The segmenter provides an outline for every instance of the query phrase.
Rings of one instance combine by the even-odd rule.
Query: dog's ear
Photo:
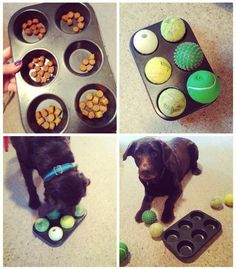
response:
[[[155,143],[156,146],[160,148],[158,149],[161,149],[161,154],[162,160],[164,165],[166,166],[171,155],[172,151],[170,147],[164,142],[160,140],[156,140]]]
[[[130,156],[134,157],[135,147],[136,149],[137,142],[135,141],[136,142],[132,142],[127,148],[124,154],[123,155],[123,161],[124,161],[126,160],[128,156]]]

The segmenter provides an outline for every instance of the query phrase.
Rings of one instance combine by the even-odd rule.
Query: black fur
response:
[[[15,149],[29,194],[29,206],[33,209],[37,209],[40,207],[41,203],[38,196],[36,188],[33,182],[33,169],[37,170],[40,176],[44,177],[53,167],[67,163],[74,162],[74,157],[70,149],[68,137],[11,137],[12,144]],[[44,182],[45,191],[44,194],[46,203],[52,208],[56,208],[65,214],[73,214],[76,205],[78,204],[82,197],[86,195],[86,187],[90,181],[83,174],[78,172],[77,169],[72,169],[60,175],[56,176],[48,182]]]
[[[123,156],[124,161],[128,156],[132,156],[135,160],[135,162],[139,169],[139,178],[145,189],[145,195],[140,209],[137,213],[135,218],[137,222],[141,222],[142,212],[151,208],[151,203],[156,196],[161,196],[168,195],[162,216],[162,221],[166,223],[174,220],[174,207],[175,203],[182,193],[181,181],[190,169],[194,175],[199,175],[201,172],[198,167],[197,162],[199,155],[197,146],[190,140],[183,138],[175,138],[166,143],[160,140],[148,137],[133,142],[128,147]]]

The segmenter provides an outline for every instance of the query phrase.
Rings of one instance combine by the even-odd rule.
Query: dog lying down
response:
[[[174,207],[175,203],[182,193],[182,189],[181,182],[185,175],[191,170],[193,175],[198,175],[202,172],[198,167],[197,162],[199,155],[197,146],[190,140],[183,138],[175,138],[166,143],[162,141],[151,137],[148,137],[135,141],[129,145],[123,156],[123,160],[126,160],[128,156],[132,156],[134,159],[138,169],[139,178],[144,187],[145,193],[141,207],[135,216],[136,222],[141,222],[143,212],[150,209],[153,199],[158,196],[163,196],[167,195],[168,197],[165,203],[164,210],[161,218],[164,223],[168,223],[174,221]]]
[[[69,137],[11,137],[12,144],[15,149],[21,169],[29,194],[29,207],[33,209],[39,209],[39,216],[42,217],[44,216],[53,209],[58,209],[62,214],[74,215],[75,207],[86,194],[86,187],[90,184],[90,180],[77,170],[73,154],[70,149],[69,141]],[[41,205],[37,191],[33,181],[33,169],[37,170],[44,182],[45,191],[44,194],[45,204]]]

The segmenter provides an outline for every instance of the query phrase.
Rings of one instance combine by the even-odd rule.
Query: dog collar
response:
[[[53,169],[48,172],[43,178],[44,182],[48,182],[49,181],[56,176],[60,175],[72,169],[77,167],[77,164],[75,163],[67,163],[62,165],[58,165],[54,167],[53,168]]]

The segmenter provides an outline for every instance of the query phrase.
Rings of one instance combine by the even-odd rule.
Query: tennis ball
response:
[[[189,94],[192,99],[199,103],[206,104],[213,102],[219,95],[219,94],[221,90],[220,81],[215,74],[209,71],[203,70],[199,70],[201,71],[197,71],[190,75],[190,76],[187,81],[187,90]]]
[[[59,218],[60,216],[60,212],[56,209],[53,210],[47,214],[47,218],[51,220],[55,220]]]
[[[181,44],[175,49],[174,56],[174,61],[177,66],[182,69],[188,71],[193,70],[199,67],[203,60],[203,53],[201,49],[196,43],[190,42],[185,42]]]
[[[211,199],[210,204],[213,209],[217,209],[218,210],[223,208],[223,201],[221,197],[215,197]]]
[[[142,54],[148,54],[153,53],[156,49],[158,45],[158,41],[157,37],[155,33],[147,29],[144,29],[139,31],[134,35],[133,42],[134,46],[137,51]]]
[[[44,232],[48,230],[49,226],[50,225],[48,220],[45,218],[39,218],[35,221],[34,225],[35,229],[39,232]]]
[[[185,25],[183,20],[180,18],[176,16],[168,16],[162,21],[161,26],[161,34],[165,40],[166,40],[170,42],[176,42],[182,39],[186,31]]]
[[[144,223],[149,225],[155,222],[157,218],[156,213],[154,211],[150,210],[147,210],[143,212],[142,216],[142,220]]]
[[[157,104],[161,112],[165,115],[169,117],[174,117],[178,116],[183,113],[186,107],[186,100],[185,96],[180,90],[173,88],[168,88],[161,93],[158,99]]]
[[[224,198],[224,202],[226,206],[231,207],[233,207],[233,194],[229,193],[230,194],[226,194]]]
[[[83,206],[78,204],[76,207],[74,215],[77,217],[82,217],[84,214],[85,216],[86,210]]]
[[[149,231],[152,237],[156,238],[161,236],[164,230],[163,226],[159,223],[154,223],[149,227]]]
[[[50,229],[48,233],[49,238],[53,241],[59,241],[63,236],[63,230],[59,227],[55,226],[51,228]]]
[[[120,253],[120,263],[122,263],[128,256],[128,248],[126,244],[124,242],[120,241],[119,249]]]
[[[73,227],[75,223],[75,219],[71,216],[70,215],[67,215],[63,216],[60,220],[60,225],[65,229],[69,229]]]
[[[148,80],[153,83],[156,84],[161,84],[165,82],[170,78],[172,70],[170,63],[164,58],[162,57],[152,57],[147,63],[145,67],[145,74]]]

